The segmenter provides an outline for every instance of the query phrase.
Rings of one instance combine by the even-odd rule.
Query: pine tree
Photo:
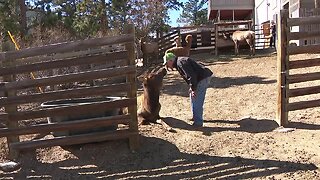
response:
[[[184,4],[184,7],[182,13],[178,19],[177,21],[180,23],[183,23],[187,25],[197,25],[206,24],[208,23],[207,16],[207,8],[204,8],[204,5],[209,1],[207,0],[190,0]]]

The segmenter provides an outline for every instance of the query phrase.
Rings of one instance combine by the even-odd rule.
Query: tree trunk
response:
[[[22,40],[25,35],[26,35],[27,31],[27,21],[26,14],[27,8],[25,4],[25,0],[18,0],[18,2],[20,10],[20,30],[21,28],[20,35]]]
[[[107,9],[106,8],[106,4],[105,0],[101,0],[101,6],[102,8],[100,16],[101,18],[101,25],[100,27],[103,34],[103,35],[107,35],[106,34],[108,28],[108,25],[106,13]]]

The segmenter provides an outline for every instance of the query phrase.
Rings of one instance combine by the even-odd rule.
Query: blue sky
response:
[[[179,25],[180,24],[176,22],[182,11],[182,7],[179,11],[171,10],[169,11],[170,21],[171,21],[170,26],[174,27],[178,27]],[[181,24],[180,26],[182,26]]]
[[[182,9],[181,7],[178,11],[174,10],[170,10],[169,12],[170,20],[171,21],[170,26],[174,27],[178,27],[179,25],[179,23],[176,22],[176,21],[180,15],[182,11]],[[178,2],[182,2],[184,3],[188,1],[186,0],[181,0]],[[183,25],[181,24],[180,24],[181,27]]]

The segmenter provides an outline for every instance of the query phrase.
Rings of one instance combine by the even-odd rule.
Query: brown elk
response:
[[[190,51],[192,43],[192,35],[188,34],[190,35],[187,35],[185,39],[187,43],[187,45],[183,47],[173,47],[167,50],[166,51],[165,53],[171,52],[171,53],[175,54],[176,57],[184,56],[188,56],[189,58],[190,54]]]
[[[161,118],[159,114],[161,107],[161,105],[159,101],[160,93],[162,86],[164,76],[167,74],[167,70],[163,67],[159,68],[154,68],[151,72],[137,78],[141,81],[142,81],[143,87],[143,94],[141,99],[141,103],[140,107],[138,111],[138,119],[141,123],[142,124],[157,123],[157,120],[160,120],[160,124],[161,124],[169,131],[174,131],[171,127],[161,120]]]
[[[233,41],[235,46],[235,55],[238,55],[239,53],[239,46],[240,42],[244,41],[248,42],[247,43],[250,47],[250,55],[255,55],[255,32],[253,31],[247,30],[249,31],[244,31],[236,30],[238,31],[234,31],[230,37]],[[228,37],[223,33],[224,38],[227,39]]]
[[[141,54],[141,55],[137,55],[140,56],[140,57],[137,58],[141,58],[141,56],[142,54],[143,59],[143,63],[146,64],[151,63],[149,62],[148,62],[151,57],[152,56],[153,56],[157,59],[158,59],[159,49],[158,43],[156,42],[148,42],[144,39],[146,38],[141,38],[137,43],[137,52]]]
[[[181,37],[180,36],[176,36],[173,40],[174,40],[175,47],[182,47],[181,41]]]
[[[143,124],[150,122],[151,122],[155,123],[157,119],[161,118],[160,117],[159,114],[161,107],[161,105],[159,101],[160,91],[162,87],[162,82],[164,77],[167,73],[166,69],[161,67],[158,71],[156,67],[149,73],[147,73],[141,77],[139,77],[139,80],[142,81],[143,89],[143,93],[141,103],[141,105],[138,112],[138,116],[139,120],[141,120]]]

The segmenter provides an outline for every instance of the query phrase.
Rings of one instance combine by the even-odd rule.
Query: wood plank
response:
[[[116,84],[101,86],[86,87],[82,88],[63,90],[54,91],[41,93],[30,94],[18,96],[4,98],[0,99],[0,106],[10,105],[14,105],[30,103],[41,102],[49,101],[59,99],[80,98],[94,95],[96,96],[103,95],[105,96],[117,93],[126,92],[131,89],[131,85],[128,83],[122,83],[120,84]]]
[[[0,123],[6,123],[7,122],[9,117],[8,113],[0,113]]]
[[[277,28],[277,40],[278,38],[277,45],[278,48],[277,53],[277,87],[278,91],[277,96],[277,113],[276,115],[277,119],[277,123],[281,126],[287,126],[288,122],[288,104],[289,100],[287,95],[289,87],[289,85],[286,80],[287,76],[288,78],[289,72],[286,68],[288,67],[289,57],[287,53],[288,43],[287,36],[288,30],[287,23],[287,19],[289,15],[289,12],[285,10],[281,10],[277,20],[280,24]]]
[[[175,46],[173,41],[168,41],[170,40],[166,41],[165,43],[161,44],[161,46],[159,46],[159,49],[165,49],[165,50]]]
[[[122,35],[110,37],[97,38],[85,40],[70,42],[65,42],[53,44],[48,45],[40,47],[35,47],[26,49],[22,49],[18,51],[13,51],[1,52],[0,55],[3,59],[4,60],[9,61],[15,59],[24,58],[32,56],[36,56],[48,54],[59,53],[63,53],[71,51],[78,51],[96,47],[108,45],[125,43],[127,42],[134,41],[134,36],[131,34],[124,34],[126,35]]]
[[[301,60],[289,61],[289,69],[294,69],[303,68],[316,66],[320,66],[320,58],[317,58],[313,59],[309,59]]]
[[[49,147],[54,146],[62,146],[80,144],[94,142],[100,142],[110,140],[116,140],[129,138],[132,136],[136,136],[139,134],[136,132],[132,132],[128,130],[119,130],[115,131],[107,132],[92,133],[88,134],[71,136],[63,137],[58,137],[51,139],[41,139],[30,141],[26,141],[18,143],[11,143],[10,147],[17,150],[21,150],[32,149]]]
[[[45,86],[49,86],[59,84],[74,82],[82,81],[91,80],[108,77],[112,77],[123,76],[128,74],[132,74],[136,72],[136,67],[134,66],[123,66],[125,67],[120,67],[104,69],[99,70],[82,72],[78,73],[74,73],[63,75],[54,76],[35,79],[29,79],[21,81],[10,82],[4,85],[7,90],[10,90],[14,89],[16,90],[29,88]],[[0,91],[2,90],[1,88]]]
[[[56,123],[45,124],[41,124],[23,127],[17,128],[8,129],[8,128],[4,129],[0,129],[0,137],[2,137],[14,135],[24,135],[31,134],[44,133],[60,131],[74,130],[87,129],[105,126],[109,126],[113,125],[124,124],[128,125],[130,121],[130,115],[116,115],[118,116],[103,117],[80,120],[69,121]]]
[[[291,40],[309,39],[313,38],[320,37],[320,31],[314,31],[312,32],[292,32],[288,34],[288,39]]]
[[[236,21],[224,22],[220,22],[214,23],[214,25],[225,26],[236,25],[240,25],[245,24],[252,23],[252,20],[245,20],[241,21]]]
[[[130,99],[126,98],[118,100],[101,102],[81,105],[68,106],[52,108],[48,108],[39,110],[31,111],[20,111],[15,113],[9,114],[9,117],[10,121],[15,121],[31,119],[50,117],[59,116],[65,116],[72,113],[77,112],[77,114],[82,115],[87,114],[93,112],[100,112],[104,110],[112,109],[117,108],[122,108],[138,104],[136,98],[132,98]]]
[[[291,103],[289,103],[288,108],[289,111],[293,111],[298,110],[305,109],[309,108],[318,107],[320,106],[320,100],[311,100],[309,101],[303,101]]]
[[[159,43],[162,43],[163,41],[166,42],[168,38],[169,39],[170,39],[178,35],[178,30],[176,30],[174,31],[169,33],[161,37],[161,40],[160,38]]]
[[[216,25],[215,23],[215,29],[214,27],[215,31],[215,37],[218,37],[214,39],[214,44],[217,45],[218,45],[218,41],[219,33],[218,35],[219,31],[218,33],[219,25]],[[218,49],[216,46],[215,51],[215,56],[218,56]]]
[[[289,27],[290,26],[298,26],[303,25],[316,24],[320,24],[320,16],[308,16],[310,17],[305,17],[293,18],[289,18],[287,23]]]
[[[19,136],[8,136],[7,139],[7,143],[9,147],[9,158],[11,159],[15,159],[18,157],[19,153],[19,152],[13,149],[9,146],[9,144],[19,142],[20,140]],[[10,115],[12,113],[16,113],[17,111],[17,106],[15,105],[9,105],[4,107],[4,110],[8,115]],[[4,92],[4,96],[9,97],[15,97],[17,94],[16,90],[9,90],[5,88],[3,91]],[[9,116],[6,123],[7,128],[15,128],[19,127],[19,126],[18,122],[11,121]],[[13,82],[17,80],[15,75],[9,75],[7,76],[3,76],[3,81],[6,82]],[[11,42],[7,41],[2,44],[3,47],[2,50],[6,51],[13,50],[9,48],[13,46],[10,46]],[[15,60],[10,60],[12,61],[6,61],[0,62],[3,66],[15,66]],[[2,87],[1,88],[5,87],[8,83],[4,83]]]
[[[90,49],[79,51],[66,52],[62,53],[58,53],[50,54],[42,56],[33,56],[20,59],[17,59],[17,65],[22,65],[26,64],[26,61],[29,64],[43,62],[56,60],[67,59],[71,59],[77,57],[91,56],[98,55],[105,55],[111,53],[106,50],[108,49],[98,47],[98,49]]]
[[[189,29],[204,28],[214,28],[214,25],[212,24],[208,25],[198,25],[190,26],[176,27],[175,27],[171,29],[180,30]]]
[[[289,89],[288,96],[290,97],[294,97],[307,95],[320,93],[320,86],[314,86],[310,87],[298,88],[293,89]]]
[[[290,55],[301,54],[305,53],[309,53],[313,54],[320,53],[320,44],[316,44],[312,45],[298,46],[289,46],[288,48],[288,52]]]
[[[76,57],[68,59],[61,59],[52,61],[29,64],[19,66],[7,67],[0,68],[0,76],[14,74],[19,74],[26,73],[43,70],[58,68],[68,67],[72,66],[85,65],[95,63],[105,63],[109,61],[119,60],[127,58],[127,52],[123,51],[120,52],[112,53],[111,53],[100,55],[96,55],[81,57]]]
[[[128,107],[128,111],[131,117],[131,120],[129,126],[131,132],[138,133],[138,128],[137,109],[137,103],[136,103],[129,106]],[[131,85],[131,91],[128,91],[128,98],[137,99],[136,74],[131,74],[127,75],[126,81],[130,83]],[[125,45],[126,49],[128,52],[128,64],[133,65],[135,64],[135,56],[134,43],[132,42],[133,43],[128,43]],[[130,150],[136,150],[139,146],[139,142],[138,136],[131,136],[129,139]],[[126,26],[125,31],[126,33],[131,34],[135,34],[135,30],[133,24],[131,24]]]
[[[320,72],[317,72],[313,73],[309,73],[299,74],[289,75],[288,79],[288,83],[293,84],[293,83],[297,83],[309,81],[320,80]]]

